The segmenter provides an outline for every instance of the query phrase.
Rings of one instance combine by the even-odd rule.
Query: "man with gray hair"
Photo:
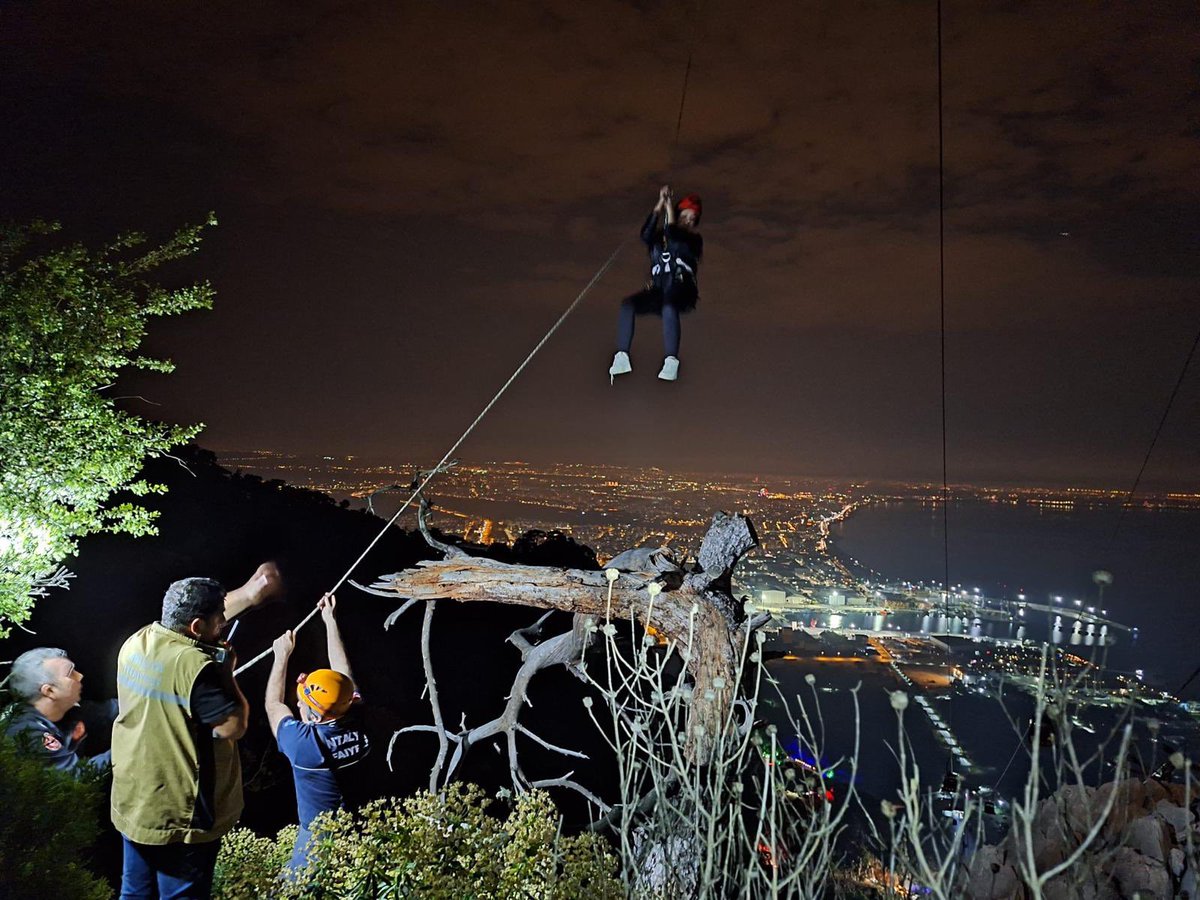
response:
[[[18,705],[5,728],[6,734],[53,768],[68,772],[77,778],[91,771],[102,771],[110,762],[109,751],[87,759],[78,752],[86,734],[84,720],[78,714],[83,676],[63,649],[40,647],[25,652],[14,661],[6,686]],[[111,724],[117,713],[116,699],[98,705],[97,717]]]
[[[117,674],[119,713],[113,728],[112,759],[113,766],[112,821],[125,841],[121,898],[208,897],[221,837],[235,825],[243,807],[241,774],[236,742],[246,732],[250,707],[235,679],[236,655],[220,636],[227,622],[244,611],[263,604],[279,591],[279,573],[273,564],[264,564],[244,586],[228,593],[214,579],[188,578],[171,584],[163,599],[161,620],[141,629],[126,641],[119,652]]]

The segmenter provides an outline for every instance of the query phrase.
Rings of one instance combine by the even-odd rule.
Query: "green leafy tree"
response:
[[[3,733],[8,714],[0,715],[0,897],[16,900],[43,900],[47,898],[68,898],[72,900],[103,900],[113,895],[105,882],[87,868],[87,854],[100,831],[100,816],[106,797],[102,775],[88,775],[78,781],[69,774],[49,767],[35,755],[30,754]]]
[[[202,426],[177,426],[150,421],[118,408],[111,391],[121,371],[132,368],[170,373],[171,362],[138,354],[148,319],[211,306],[213,291],[206,282],[170,289],[148,280],[154,268],[196,251],[204,226],[216,224],[212,215],[204,224],[182,229],[162,245],[147,249],[142,234],[125,235],[99,250],[51,241],[59,226],[38,221],[28,226],[0,226],[0,638],[29,617],[34,601],[51,587],[66,585],[62,562],[75,553],[79,538],[96,532],[154,533],[154,513],[138,504],[138,498],[166,489],[136,477],[145,459],[191,439]]]

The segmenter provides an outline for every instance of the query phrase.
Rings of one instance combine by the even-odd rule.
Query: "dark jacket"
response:
[[[645,221],[641,233],[641,239],[648,247],[651,264],[651,279],[655,287],[665,290],[674,282],[689,281],[695,286],[698,282],[698,271],[703,251],[703,240],[700,234],[677,225],[667,224],[659,229],[657,213],[652,212]]]
[[[58,723],[52,722],[40,713],[31,704],[19,703],[6,727],[6,734],[48,765],[53,768],[68,772],[78,778],[89,769],[99,771],[110,764],[110,754],[106,752],[90,758],[82,756],[79,752],[81,745],[86,738],[74,739],[72,733],[80,718],[76,710],[72,710]],[[116,714],[116,699],[98,705],[99,718],[106,719],[110,725]]]

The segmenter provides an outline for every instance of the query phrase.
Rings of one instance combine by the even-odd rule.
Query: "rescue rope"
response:
[[[947,449],[946,337],[944,201],[944,138],[942,42],[942,9],[941,0],[937,2],[937,53],[938,131],[939,243],[940,358],[941,390],[941,431],[943,526],[944,554],[943,602],[944,610],[948,616],[949,579],[948,512],[949,503]]]
[[[1186,377],[1193,359],[1200,344],[1200,330],[1195,336],[1155,429],[1148,447],[1132,485],[1123,498],[1114,528],[1107,538],[1095,538],[1092,544],[1092,552],[1099,551],[1099,556],[1102,561],[1111,557],[1120,532],[1142,480],[1163,429]],[[1200,665],[1178,686],[1174,693],[1175,698],[1180,696],[1200,674]]]
[[[942,466],[943,559],[943,612],[949,617],[949,503],[947,435],[946,340],[945,257],[944,125],[942,3],[938,0],[936,5],[937,25],[936,34],[937,54],[938,142],[938,255],[940,327],[941,444]],[[952,728],[953,724],[953,697],[947,711],[947,725]],[[951,752],[948,764],[952,770],[954,757]]]
[[[504,384],[435,466],[427,474],[424,479],[331,589],[329,593],[335,593],[397,520],[409,507],[429,483],[443,468],[452,455],[490,411],[535,356],[611,267],[632,238],[629,234],[617,247],[575,299],[530,352]],[[674,136],[671,147],[669,167],[673,168],[681,130],[695,46],[695,15],[691,22],[691,33]],[[268,648],[236,669],[234,674],[239,675],[271,654],[272,648]],[[318,613],[319,607],[315,606],[292,630],[297,633]]]
[[[1019,740],[1017,745],[1005,766],[995,781],[993,787],[993,791],[998,790],[1001,781],[1006,774],[1023,745],[1024,744]]]
[[[673,180],[676,159],[690,77],[696,42],[697,24],[700,14],[700,9],[702,0],[698,0],[693,10],[692,15],[688,17],[689,34],[688,43],[688,54],[683,77],[680,100],[675,129],[668,160],[668,181]]]
[[[329,593],[334,593],[341,587],[357,567],[430,482],[443,468],[452,455],[496,404],[502,396],[554,334],[611,267],[632,237],[626,236],[565,311],[560,316],[478,415],[433,468],[426,474],[425,478],[340,578]],[[272,648],[268,648],[235,670],[235,675],[239,675],[271,654]],[[314,617],[320,607],[315,607],[291,630],[298,631]]]
[[[1157,425],[1151,441],[1136,477],[1122,504],[1121,514],[1110,538],[1110,543],[1116,539],[1132,500],[1136,493],[1169,414],[1185,378],[1200,341],[1200,332],[1197,332],[1172,391]]]
[[[679,140],[685,105],[693,56],[690,49],[686,64],[674,137],[669,158],[669,171],[673,174],[674,163]]]

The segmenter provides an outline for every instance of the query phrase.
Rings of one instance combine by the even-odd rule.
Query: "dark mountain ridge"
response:
[[[159,511],[158,536],[97,535],[87,538],[68,567],[75,575],[69,591],[56,591],[39,602],[29,626],[35,634],[18,631],[5,645],[6,658],[38,645],[63,646],[85,675],[84,698],[101,699],[114,695],[116,655],[126,636],[158,617],[162,595],[169,582],[188,576],[212,576],[228,586],[240,585],[261,561],[274,560],[281,569],[286,589],[282,601],[245,615],[233,641],[243,663],[270,645],[275,636],[296,625],[380,531],[384,520],[315,492],[220,467],[211,452],[189,446],[178,459],[152,459],[143,475],[168,486],[166,495],[147,498],[146,505]],[[339,622],[366,704],[373,751],[359,776],[359,797],[408,794],[427,786],[437,742],[431,734],[405,735],[398,740],[389,770],[387,744],[397,727],[431,722],[420,651],[421,608],[411,609],[387,632],[382,621],[402,602],[366,594],[347,584],[339,590]],[[478,724],[500,713],[520,659],[505,637],[537,619],[541,611],[510,606],[444,603],[434,615],[430,648],[443,710],[448,723]],[[247,808],[242,822],[263,832],[296,820],[288,763],[275,749],[263,711],[263,693],[270,664],[268,657],[238,679],[253,708],[251,726],[242,746]],[[585,687],[561,670],[548,670],[533,680],[526,722],[551,743],[587,751],[599,748],[599,739],[579,700]],[[436,535],[473,553],[511,562],[596,569],[596,554],[559,533],[530,532],[512,545],[465,545],[452,536]],[[392,527],[356,568],[351,579],[364,583],[439,555],[415,532]],[[522,762],[535,777],[555,777],[574,767],[578,778],[603,790],[606,774],[522,742]],[[506,757],[488,743],[473,750],[457,775],[492,790],[510,784]],[[288,676],[326,665],[323,627],[317,619],[299,633]],[[570,617],[557,612],[547,624],[547,635],[569,629]],[[97,753],[107,746],[106,734],[92,733],[85,752]]]

